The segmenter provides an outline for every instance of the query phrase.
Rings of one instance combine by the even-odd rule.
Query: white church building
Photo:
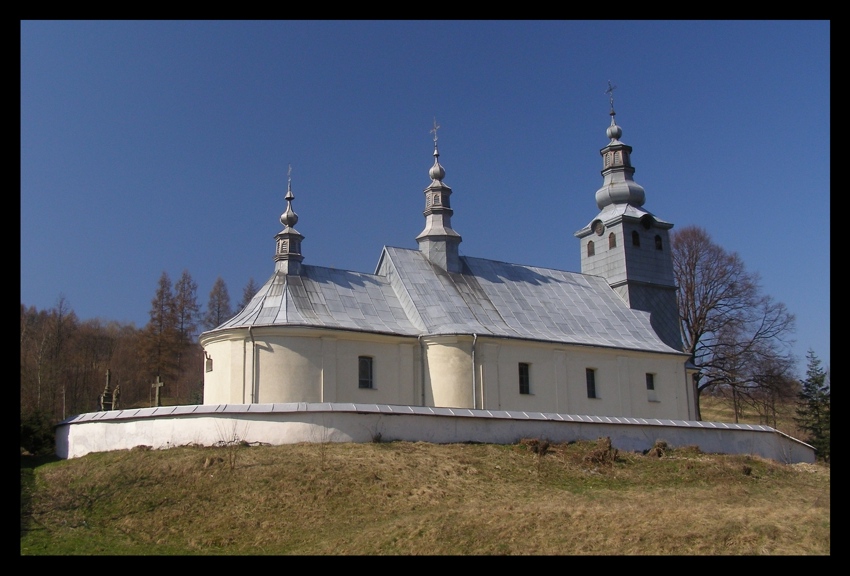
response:
[[[273,273],[244,309],[223,324],[199,335],[205,355],[204,404],[103,411],[72,416],[56,427],[56,455],[74,459],[93,452],[148,446],[157,449],[186,445],[222,446],[240,442],[277,445],[293,443],[399,441],[512,443],[524,438],[545,438],[556,443],[609,437],[616,448],[631,451],[648,450],[660,439],[672,446],[697,446],[705,452],[754,454],[784,462],[815,462],[815,449],[768,426],[697,421],[690,358],[682,349],[668,223],[644,209],[645,190],[633,180],[631,147],[621,142],[612,102],[608,144],[601,150],[603,183],[594,196],[598,211],[576,235],[581,256],[581,272],[571,272],[459,255],[460,234],[452,228],[451,188],[445,183],[434,130],[434,161],[425,190],[424,227],[417,237],[418,249],[383,247],[373,274],[305,264],[290,177],[275,245]]]
[[[571,272],[459,255],[460,234],[452,228],[451,188],[445,183],[434,126],[434,162],[429,171],[430,183],[424,190],[424,227],[417,237],[418,249],[383,247],[373,274],[305,264],[290,178],[280,221],[284,228],[275,236],[274,271],[245,308],[229,320],[199,336],[205,354],[204,405],[238,405],[296,403],[341,403],[534,412],[696,421],[695,400],[687,354],[682,350],[669,232],[673,225],[644,209],[645,190],[633,180],[632,148],[621,141],[622,130],[616,123],[612,99],[606,146],[601,149],[603,185],[594,194],[598,211],[576,235],[582,272]]]

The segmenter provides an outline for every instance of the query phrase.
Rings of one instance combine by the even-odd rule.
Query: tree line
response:
[[[21,432],[22,447],[32,446],[31,451],[41,448],[52,451],[52,426],[70,416],[98,410],[100,397],[107,384],[107,369],[110,389],[118,389],[119,408],[148,407],[154,404],[155,393],[151,385],[158,377],[166,384],[160,391],[169,404],[200,404],[203,399],[203,352],[197,340],[199,333],[222,324],[247,305],[259,288],[252,277],[243,289],[242,297],[234,311],[226,284],[220,276],[215,280],[204,311],[198,301],[197,284],[185,269],[174,284],[166,271],[160,275],[151,304],[148,323],[139,329],[133,324],[100,319],[80,320],[62,294],[52,309],[42,310],[21,303],[20,370]]]

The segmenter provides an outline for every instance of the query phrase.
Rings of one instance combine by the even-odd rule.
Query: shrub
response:
[[[55,435],[53,427],[46,415],[43,412],[37,411],[32,413],[21,416],[21,423],[20,444],[22,453],[27,452],[33,455],[47,455],[55,453]]]
[[[613,464],[617,457],[619,452],[616,448],[613,447],[610,437],[602,437],[597,440],[596,447],[584,457],[585,463],[601,465],[599,464],[609,465]]]

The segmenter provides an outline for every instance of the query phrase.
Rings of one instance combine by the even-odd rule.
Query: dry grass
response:
[[[753,406],[744,404],[739,407],[739,414],[737,422],[747,424],[759,424],[771,426],[784,433],[796,438],[803,439],[806,434],[797,427],[794,420],[796,404],[792,402],[786,402],[776,406],[776,411],[768,416],[760,415]],[[732,400],[728,398],[703,394],[700,398],[700,411],[703,421],[724,422],[732,423],[736,422]]]
[[[509,446],[478,444],[433,445],[425,443],[319,444],[226,448],[181,447],[163,451],[118,451],[40,465],[22,483],[21,554],[141,554],[482,555],[499,554],[522,555],[562,554],[577,555],[830,555],[830,470],[822,465],[785,465],[758,458],[701,454],[697,449],[662,446],[645,455],[619,452],[604,441],[558,444],[531,439]]]

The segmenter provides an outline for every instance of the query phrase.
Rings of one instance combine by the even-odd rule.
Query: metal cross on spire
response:
[[[292,169],[291,164],[288,164],[287,181],[287,193],[285,197],[288,202],[295,197],[292,195],[291,186],[291,175]]]
[[[434,134],[434,138],[433,138],[435,146],[436,148],[437,138],[438,140],[437,131],[440,127],[436,122],[436,120],[434,117],[434,120],[433,129],[429,131]]]
[[[613,92],[617,87],[611,83],[610,79],[608,82],[608,89],[604,92],[609,95],[610,104],[611,108],[611,114],[614,115],[614,103]]]

